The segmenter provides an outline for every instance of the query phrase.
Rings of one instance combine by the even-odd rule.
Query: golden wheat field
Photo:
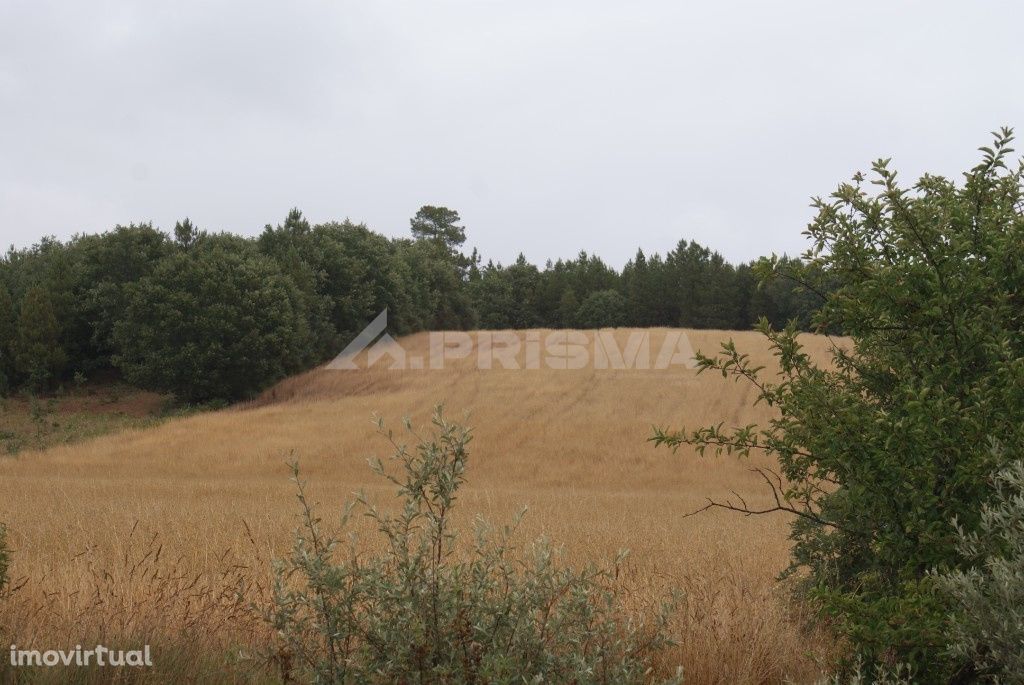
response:
[[[678,366],[665,370],[478,369],[472,357],[437,369],[395,371],[377,367],[348,371],[318,369],[283,381],[253,403],[0,460],[1,519],[9,525],[17,590],[1,607],[5,637],[22,645],[61,647],[93,640],[151,642],[157,664],[211,662],[211,680],[236,677],[269,637],[246,603],[259,600],[268,585],[271,559],[287,554],[297,519],[295,491],[285,462],[297,458],[322,516],[330,522],[353,491],[360,490],[385,505],[394,489],[369,471],[366,459],[389,451],[371,418],[376,413],[397,429],[406,414],[418,425],[426,423],[433,405],[443,402],[451,419],[467,413],[474,430],[467,487],[461,495],[459,520],[467,525],[477,514],[501,524],[523,506],[529,507],[521,534],[524,541],[542,534],[563,545],[568,562],[609,561],[622,547],[630,550],[624,580],[639,612],[672,587],[683,589],[686,598],[673,625],[675,646],[663,666],[683,665],[687,683],[747,683],[812,682],[826,666],[827,642],[800,628],[800,611],[773,579],[788,564],[787,519],[780,515],[747,518],[719,510],[685,518],[709,498],[724,498],[734,490],[752,503],[766,501],[762,483],[744,461],[655,448],[648,441],[653,425],[745,424],[770,419],[769,407],[752,407],[753,393],[748,386]],[[729,336],[758,363],[771,364],[768,346],[756,332],[686,331],[694,348],[710,352]],[[804,336],[809,353],[824,361],[832,341],[822,337]],[[426,333],[401,340],[407,351],[425,350]],[[655,348],[665,329],[650,331]],[[235,666],[217,665],[230,652]]]

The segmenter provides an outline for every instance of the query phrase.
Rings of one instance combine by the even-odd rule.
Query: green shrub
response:
[[[901,185],[885,159],[874,164],[873,190],[859,173],[829,198],[816,200],[818,215],[806,231],[814,245],[804,258],[838,285],[824,300],[816,322],[821,330],[840,330],[850,342],[835,341],[830,364],[817,364],[803,348],[794,324],[779,332],[763,320],[760,326],[774,352],[782,373],[767,373],[728,341],[717,356],[698,355],[700,367],[752,384],[758,401],[777,409],[777,416],[765,426],[720,425],[654,434],[657,442],[741,455],[760,450],[779,461],[779,472],[756,466],[772,503],[762,508],[736,499],[712,504],[750,513],[781,511],[792,513],[793,568],[806,578],[804,589],[863,660],[866,672],[905,663],[923,683],[968,678],[976,666],[947,649],[950,610],[929,569],[967,569],[951,521],[955,517],[968,534],[979,529],[981,505],[992,495],[988,475],[1003,465],[1001,456],[981,448],[992,434],[1002,436],[1008,445],[1024,445],[1024,213],[1024,166],[1008,166],[1012,134],[1005,129],[961,183],[926,174],[911,189]],[[807,282],[796,265],[788,265],[785,276]]]
[[[996,495],[994,502],[983,507],[980,524],[976,531],[967,531],[957,524],[960,553],[976,564],[967,569],[939,575],[940,586],[955,599],[958,611],[954,619],[951,640],[953,653],[959,658],[974,661],[979,667],[980,675],[997,676],[1000,683],[1024,684],[1024,461],[1017,461],[998,472],[994,478]]]
[[[378,459],[370,463],[374,471],[396,485],[403,505],[400,513],[388,515],[359,497],[344,510],[343,528],[356,505],[364,508],[383,540],[383,553],[372,558],[358,552],[354,537],[345,551],[337,538],[326,534],[293,465],[303,520],[291,559],[278,563],[273,606],[266,614],[282,643],[275,657],[285,680],[295,677],[328,683],[399,682],[442,683],[566,682],[579,683],[626,683],[651,681],[651,659],[669,643],[664,631],[672,603],[663,605],[653,624],[645,624],[622,609],[616,587],[616,570],[591,567],[577,571],[558,564],[558,552],[543,539],[522,551],[511,542],[520,517],[498,532],[478,520],[474,542],[460,545],[450,517],[464,479],[471,431],[445,420],[438,409],[433,418],[435,433],[409,450],[380,425],[381,432],[392,442],[398,474],[393,476]]]

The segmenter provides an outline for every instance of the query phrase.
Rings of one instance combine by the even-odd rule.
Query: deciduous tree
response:
[[[767,374],[730,342],[715,356],[699,355],[700,367],[753,384],[759,401],[779,410],[766,426],[715,426],[655,434],[657,442],[742,454],[763,450],[778,460],[780,472],[753,466],[767,486],[768,505],[732,499],[708,504],[748,512],[784,511],[793,515],[793,570],[809,571],[804,589],[871,668],[911,663],[917,682],[967,681],[977,675],[975,663],[949,654],[946,641],[952,607],[933,583],[930,569],[966,570],[970,562],[958,548],[954,518],[968,535],[978,529],[981,504],[993,495],[988,476],[1002,466],[998,452],[987,449],[990,435],[1000,438],[1011,456],[1024,450],[1024,164],[1008,170],[1011,134],[1004,129],[962,183],[927,174],[909,189],[899,184],[886,159],[874,164],[872,186],[859,174],[826,199],[816,199],[817,216],[807,230],[813,245],[805,260],[829,273],[839,284],[815,319],[818,326],[843,330],[851,341],[835,343],[830,364],[816,364],[803,349],[795,325],[779,331],[764,319],[759,325],[775,352],[782,375]],[[796,264],[784,264],[795,281],[806,280]]]

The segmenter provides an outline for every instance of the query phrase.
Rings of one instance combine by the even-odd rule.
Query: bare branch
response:
[[[778,485],[772,481],[765,469],[758,467],[749,470],[760,475],[771,489],[775,505],[761,509],[752,509],[738,493],[731,491],[741,501],[738,505],[729,500],[719,502],[708,498],[708,504],[694,511],[684,514],[682,518],[689,518],[714,508],[719,508],[740,513],[745,516],[762,515],[780,512],[793,514],[812,521],[820,525],[827,526],[851,535],[862,537],[867,537],[866,533],[850,529],[823,518],[808,509],[799,509],[788,504],[782,493],[784,489],[780,475],[770,472],[777,478]]]

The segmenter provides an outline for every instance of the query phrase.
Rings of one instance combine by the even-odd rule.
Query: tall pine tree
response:
[[[16,335],[15,315],[12,298],[6,286],[0,284],[0,396],[4,396],[10,391],[14,384],[15,367],[13,358]]]
[[[65,367],[67,360],[67,356],[60,343],[60,329],[50,292],[45,288],[37,286],[28,290],[22,303],[17,332],[15,361],[16,369],[27,378],[30,386],[37,389],[49,386],[59,378]]]

